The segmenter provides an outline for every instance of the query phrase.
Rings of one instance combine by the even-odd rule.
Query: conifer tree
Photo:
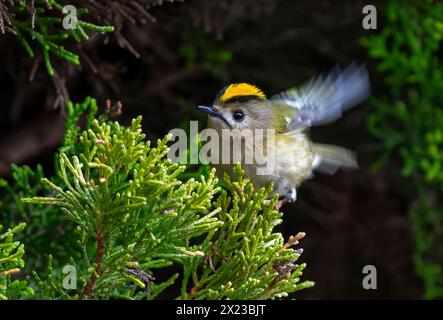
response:
[[[74,287],[63,286],[66,275],[59,268],[53,269],[51,256],[47,275],[43,276],[34,273],[38,286],[37,295],[54,299],[104,299],[108,298],[153,299],[180,278],[180,299],[266,299],[280,297],[312,285],[311,281],[301,283],[299,278],[305,265],[296,263],[302,251],[291,248],[305,235],[301,232],[284,242],[282,235],[272,229],[281,222],[282,213],[275,209],[277,198],[268,199],[271,188],[255,190],[240,168],[236,167],[236,179],[231,181],[225,176],[227,189],[220,188],[213,169],[208,176],[182,181],[178,177],[187,167],[172,163],[167,157],[169,135],[158,141],[156,147],[152,147],[141,128],[141,117],[134,119],[129,127],[100,118],[90,120],[87,129],[65,140],[66,144],[58,155],[57,177],[43,178],[42,182],[52,190],[51,196],[24,198],[25,203],[52,206],[73,225],[78,236],[76,246],[79,254],[70,260],[70,265],[74,267],[77,281]],[[165,282],[156,281],[156,271],[174,265],[180,265],[183,272],[172,274]],[[84,104],[69,105],[71,117],[77,117],[79,113],[73,110],[87,110],[86,105],[95,105],[95,100],[87,99]],[[67,129],[67,133],[79,131],[72,127]]]

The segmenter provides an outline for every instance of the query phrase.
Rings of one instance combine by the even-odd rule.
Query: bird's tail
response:
[[[358,168],[358,164],[356,160],[355,153],[349,150],[342,147],[332,145],[320,144],[314,143],[312,147],[313,148],[314,158],[313,169],[319,172],[329,174],[333,174],[341,167],[354,168]]]

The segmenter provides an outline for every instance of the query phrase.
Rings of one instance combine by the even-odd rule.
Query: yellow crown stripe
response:
[[[228,100],[233,97],[240,96],[251,95],[256,96],[262,99],[266,99],[266,97],[262,90],[255,86],[247,83],[239,83],[235,84],[232,84],[228,86],[221,97],[220,96],[220,101],[224,102]]]

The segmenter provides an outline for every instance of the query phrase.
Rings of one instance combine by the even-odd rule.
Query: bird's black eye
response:
[[[233,118],[236,122],[240,122],[244,120],[245,116],[245,115],[242,111],[238,110],[233,112]]]

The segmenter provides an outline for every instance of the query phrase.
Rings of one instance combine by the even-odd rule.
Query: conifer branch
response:
[[[59,208],[68,220],[75,224],[81,237],[78,250],[83,259],[69,262],[77,268],[82,288],[71,292],[61,287],[61,281],[53,271],[51,261],[45,281],[35,274],[39,286],[46,296],[57,298],[107,298],[152,299],[173,284],[180,274],[174,274],[165,282],[156,284],[155,269],[178,265],[184,268],[179,299],[264,299],[277,298],[313,285],[313,282],[300,282],[299,278],[305,265],[296,263],[303,250],[291,248],[305,235],[301,232],[284,243],[282,234],[272,231],[281,221],[282,213],[275,209],[277,198],[268,199],[272,186],[255,190],[239,166],[235,168],[235,180],[225,177],[227,190],[221,190],[213,170],[198,179],[178,180],[186,167],[172,162],[167,158],[169,135],[159,141],[154,149],[142,132],[140,116],[127,127],[116,122],[90,118],[86,130],[80,133],[70,119],[69,137],[57,158],[57,177],[42,179],[42,183],[52,190],[51,196],[23,198],[24,203]],[[83,105],[71,104],[68,108],[68,116],[75,118],[90,107],[95,110],[95,100],[87,99]]]
[[[42,53],[44,63],[49,75],[54,76],[55,72],[52,61],[52,57],[56,56],[69,62],[75,65],[80,65],[80,58],[78,54],[66,48],[66,45],[69,39],[73,39],[75,42],[80,43],[90,39],[86,31],[89,30],[102,33],[115,31],[113,26],[101,26],[88,22],[82,20],[81,16],[87,13],[86,9],[81,7],[77,8],[77,24],[70,29],[65,29],[62,27],[65,16],[63,9],[66,4],[64,1],[30,0],[23,1],[15,0],[0,0],[0,29],[1,33],[9,32],[17,36],[18,39],[28,54],[31,59],[36,56],[34,43],[38,44]],[[32,68],[36,69],[37,65]]]
[[[19,242],[14,240],[14,236],[25,228],[25,224],[23,223],[11,229],[9,229],[4,233],[2,233],[2,225],[0,225],[0,300],[4,300],[12,298],[28,297],[33,294],[33,290],[28,285],[28,280],[13,280],[11,277],[21,272],[21,268],[24,268],[24,261],[22,258],[24,254],[24,246]]]
[[[96,236],[97,240],[97,252],[95,258],[94,267],[93,271],[92,271],[88,281],[84,288],[81,296],[84,298],[90,298],[92,295],[94,286],[97,280],[97,277],[100,273],[100,268],[103,257],[104,243],[104,238],[103,234],[99,231]]]

